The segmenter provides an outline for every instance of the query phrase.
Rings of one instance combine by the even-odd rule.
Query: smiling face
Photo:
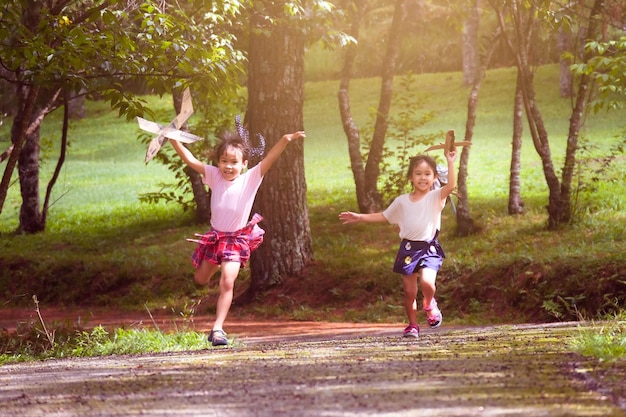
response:
[[[434,160],[427,156],[416,156],[418,157],[411,158],[409,167],[408,178],[413,186],[414,191],[420,193],[427,193],[432,187],[436,178],[436,164]]]
[[[247,167],[248,161],[243,159],[243,153],[240,148],[232,146],[225,146],[222,153],[219,157],[218,162],[218,167],[223,178],[228,181],[231,181],[240,176],[243,169]]]
[[[424,193],[429,191],[434,183],[435,179],[435,174],[433,171],[431,166],[425,161],[421,161],[414,168],[410,179],[415,191]]]

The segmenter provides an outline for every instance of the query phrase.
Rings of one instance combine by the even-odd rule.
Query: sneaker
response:
[[[419,336],[419,326],[417,325],[408,325],[410,326],[406,327],[403,333],[403,337],[410,338],[418,338]]]
[[[434,297],[429,308],[423,308],[426,313],[428,323],[431,328],[435,328],[440,326],[442,322],[442,315],[440,310],[438,309],[436,299],[435,301]]]
[[[223,346],[228,345],[228,341],[226,333],[222,330],[211,330],[208,339],[212,344],[212,346]]]

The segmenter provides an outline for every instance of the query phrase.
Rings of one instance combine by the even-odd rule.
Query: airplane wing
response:
[[[148,163],[156,154],[163,145],[167,138],[166,134],[173,129],[178,130],[189,118],[193,114],[193,109],[189,87],[183,93],[183,99],[181,105],[181,110],[179,113],[168,126],[164,127],[153,122],[145,121],[144,125],[148,129],[143,129],[157,134],[157,136],[150,143],[146,155],[145,162]],[[154,125],[163,127],[159,130],[154,132]],[[138,121],[141,128],[143,122],[138,117]]]
[[[437,144],[439,145],[435,145],[428,147],[430,148],[425,149],[425,153],[426,152],[433,150],[444,149],[446,146],[446,144]],[[454,142],[454,147],[457,148],[455,147],[471,146],[471,142],[469,141],[461,141],[457,142]]]
[[[155,122],[149,121],[140,117],[137,117],[139,127],[143,130],[151,133],[155,133],[163,136],[166,138],[177,140],[177,141],[187,143],[192,143],[203,139],[203,138],[188,132],[183,131],[159,124]]]
[[[471,141],[465,141],[455,142],[455,131],[452,129],[446,133],[446,141],[444,144],[434,145],[426,149],[425,152],[433,150],[442,149],[446,149],[449,151],[453,151],[459,146],[471,146]]]

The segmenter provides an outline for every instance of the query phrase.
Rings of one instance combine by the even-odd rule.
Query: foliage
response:
[[[594,110],[597,111],[604,107],[613,108],[619,108],[623,107],[624,96],[626,95],[626,81],[623,76],[626,71],[626,36],[621,38],[603,42],[599,41],[591,41],[586,44],[585,48],[588,53],[592,54],[593,58],[586,63],[575,64],[571,66],[572,71],[579,75],[586,74],[592,76],[596,83],[598,89],[599,95],[594,104]]]
[[[72,124],[72,137],[82,145],[70,147],[45,235],[12,236],[19,208],[18,186],[11,187],[6,211],[0,217],[0,293],[5,307],[24,307],[36,293],[43,305],[105,306],[141,310],[143,305],[178,310],[200,299],[204,301],[194,314],[212,314],[218,293],[215,280],[206,289],[194,286],[189,258],[194,246],[184,240],[200,230],[191,217],[174,205],[138,203],[138,196],[171,180],[171,173],[159,164],[143,164],[146,146],[134,140],[137,124],[120,119],[101,101],[87,101],[87,118]],[[477,121],[467,188],[481,233],[471,239],[454,237],[454,217],[450,207],[444,208],[441,241],[447,256],[438,279],[438,294],[448,322],[467,323],[570,320],[600,318],[624,305],[626,196],[616,190],[624,189],[625,164],[610,164],[591,190],[580,193],[577,207],[582,221],[553,233],[544,230],[545,186],[539,163],[531,146],[522,148],[522,172],[525,215],[512,217],[507,215],[507,205],[510,132],[510,96],[515,84],[515,71],[509,68],[490,71],[484,81],[484,97]],[[354,208],[354,188],[341,125],[336,116],[336,82],[321,82],[306,84],[305,115],[307,138],[304,144],[308,202],[315,260],[302,277],[292,278],[249,305],[233,307],[231,315],[248,314],[268,318],[297,318],[342,320],[348,313],[351,320],[402,321],[403,311],[385,307],[402,305],[401,286],[390,270],[397,244],[397,230],[385,225],[343,225],[336,219],[339,212]],[[426,102],[435,117],[419,129],[420,134],[435,134],[449,128],[463,129],[466,91],[461,85],[461,74],[427,74],[415,76],[410,95],[418,103]],[[615,136],[624,120],[623,109],[589,115],[584,134],[594,146],[584,151],[587,162],[611,154],[621,140]],[[570,101],[559,97],[558,89],[544,88],[537,93],[547,107],[546,121],[555,131],[566,132]],[[354,116],[363,123],[369,116],[368,110],[377,99],[377,79],[354,80]],[[547,86],[557,85],[558,67],[541,67],[536,74],[537,82]],[[168,109],[172,99],[167,95],[143,97],[153,109]],[[42,128],[44,137],[58,130],[59,115],[52,113]],[[555,158],[563,154],[562,137],[553,137]],[[236,283],[236,291],[243,291],[248,283],[246,269]],[[404,110],[399,106],[393,106],[392,115]],[[55,339],[60,342],[62,334],[57,331]],[[0,134],[10,127],[0,125]],[[44,164],[44,174],[52,168]]]
[[[593,357],[606,362],[614,362],[626,359],[626,321],[623,313],[617,316],[600,326],[594,326],[594,328],[581,328],[578,334],[570,343],[571,348],[575,351],[583,355]]]
[[[185,330],[178,330],[171,332],[165,332],[144,328],[120,328],[110,331],[99,325],[85,331],[82,326],[75,326],[59,323],[53,324],[58,339],[53,346],[49,346],[47,340],[42,339],[43,327],[43,321],[37,324],[31,323],[21,324],[15,332],[0,331],[0,364],[12,362],[51,358],[72,357],[87,357],[126,354],[133,354],[198,350],[210,348],[210,344],[203,333]]]
[[[408,183],[407,172],[409,160],[414,155],[419,154],[424,147],[433,143],[437,137],[441,137],[443,133],[421,133],[421,129],[436,117],[432,111],[424,111],[417,101],[414,92],[415,85],[413,73],[400,78],[399,88],[396,92],[395,105],[399,108],[398,112],[390,116],[388,120],[388,128],[381,161],[378,187],[387,205],[397,196],[406,192]],[[373,136],[374,122],[376,118],[375,109],[372,109],[372,122],[363,129],[367,139],[363,144],[362,159],[366,161]]]

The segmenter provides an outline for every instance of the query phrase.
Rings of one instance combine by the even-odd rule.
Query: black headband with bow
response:
[[[241,120],[241,116],[237,115],[235,119],[235,126],[238,133],[242,140],[249,149],[250,159],[255,161],[259,161],[263,158],[265,149],[265,138],[260,133],[256,134],[259,141],[259,146],[253,147],[249,137],[249,131],[242,125]]]

